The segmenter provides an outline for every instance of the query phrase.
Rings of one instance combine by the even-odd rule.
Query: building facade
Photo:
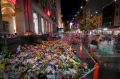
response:
[[[120,26],[120,0],[117,0],[115,6],[115,14],[114,17],[115,15],[114,20],[114,26]]]
[[[34,34],[45,34],[50,33],[57,32],[57,28],[61,26],[60,23],[61,25],[61,16],[60,18],[61,13],[60,4],[60,0],[1,0],[1,16],[2,20],[1,24],[3,24],[3,26],[0,26],[2,30],[0,31],[4,31],[4,32],[12,34],[17,33],[19,35],[23,35],[28,32],[30,32]]]
[[[112,2],[107,5],[103,7],[102,16],[102,25],[105,27],[112,28],[114,25],[114,21],[115,7],[115,2],[114,1]]]

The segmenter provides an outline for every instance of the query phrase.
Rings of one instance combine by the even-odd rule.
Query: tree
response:
[[[94,24],[92,22],[88,21],[84,21],[82,25],[81,23],[80,29],[83,30],[91,30],[95,28]]]

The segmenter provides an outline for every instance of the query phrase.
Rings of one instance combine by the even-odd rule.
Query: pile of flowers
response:
[[[81,70],[82,68],[82,64],[80,60],[75,54],[76,51],[72,50],[68,44],[60,40],[55,40],[57,41],[43,41],[42,44],[32,45],[26,45],[22,47],[21,51],[14,56],[6,62],[5,66],[4,73],[6,76],[6,77],[14,79],[18,79],[22,77],[22,79],[27,79],[31,78],[36,79],[46,79],[44,78],[51,79],[63,79],[61,78],[68,79],[66,78],[76,79],[80,78],[80,77],[82,74]]]

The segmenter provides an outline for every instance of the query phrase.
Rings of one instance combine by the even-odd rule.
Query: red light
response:
[[[49,10],[47,12],[47,16],[50,16],[51,14]]]
[[[15,5],[16,4],[16,0],[9,0],[9,2]]]

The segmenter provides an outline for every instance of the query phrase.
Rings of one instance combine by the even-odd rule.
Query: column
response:
[[[41,16],[41,22],[42,34],[44,34],[44,20]]]
[[[34,29],[33,16],[31,4],[31,0],[21,0],[23,3],[23,10],[24,14],[25,24],[26,28],[25,26],[26,29],[24,30],[28,32],[33,32],[34,34]]]
[[[48,33],[48,29],[49,29],[48,25],[48,21],[46,19],[46,33]]]
[[[1,0],[0,1],[0,32],[3,32],[3,28],[2,17],[1,6]]]
[[[41,35],[42,32],[42,28],[41,17],[42,16],[38,15],[38,30]]]
[[[48,24],[48,29],[49,27],[48,31],[50,34],[50,21]]]
[[[51,24],[51,33],[53,33],[53,24]]]
[[[44,18],[44,32],[46,35],[46,20]]]
[[[33,17],[34,29],[34,33],[38,34],[39,33],[38,24],[38,14],[37,13],[33,13]]]
[[[9,33],[13,34],[16,33],[16,23],[13,21],[15,21],[15,17],[14,16],[10,16],[9,19]]]
[[[23,3],[24,5],[23,0],[17,0],[16,5],[16,10],[15,8],[16,15],[15,13],[16,21],[16,28],[18,35],[23,35],[26,31],[26,25],[24,12],[24,8]]]
[[[32,8],[31,3],[32,5],[31,1],[33,0],[25,0],[27,1],[26,6],[27,4],[27,15],[28,21],[29,31],[30,31],[34,33],[34,28],[33,19],[32,12]]]

